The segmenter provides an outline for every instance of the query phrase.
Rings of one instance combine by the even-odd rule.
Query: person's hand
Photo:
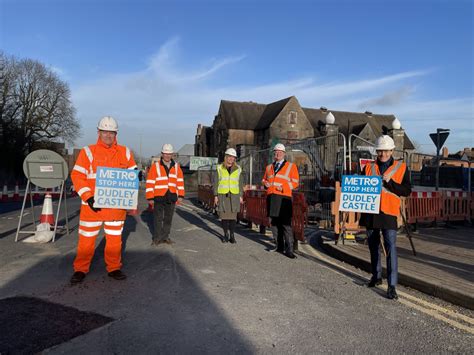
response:
[[[178,197],[178,199],[176,203],[178,205],[182,205],[183,203],[183,198],[182,197]]]
[[[240,204],[243,204],[243,197],[240,197]]]
[[[97,212],[101,211],[101,208],[97,208],[93,206],[95,201],[94,198],[95,197],[90,197],[87,201],[87,202],[89,206],[93,211],[97,213]]]
[[[214,205],[217,206],[219,202],[219,200],[218,196],[215,196],[214,199]]]
[[[265,187],[269,188],[271,185],[268,181],[265,181],[264,184]]]
[[[283,190],[282,186],[277,186],[276,189],[277,191],[282,192]]]
[[[391,177],[387,175],[384,174],[382,178],[384,182],[385,181],[387,184],[391,179]]]
[[[152,207],[154,207],[154,199],[149,199],[148,202],[148,204]]]

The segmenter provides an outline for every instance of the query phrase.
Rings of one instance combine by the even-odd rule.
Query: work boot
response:
[[[296,257],[296,255],[292,252],[289,252],[285,253],[286,256],[291,259],[295,259]]]
[[[396,291],[395,286],[389,286],[387,292],[387,298],[390,299],[397,300],[398,298],[397,292]]]
[[[170,245],[176,243],[169,238],[168,238],[163,241],[163,242]]]
[[[369,282],[368,281],[367,287],[372,288],[379,285],[382,285],[382,279],[377,279],[373,277],[372,277]]]
[[[225,233],[224,231],[224,235],[222,239],[221,238],[222,243],[228,243],[229,239],[227,230]]]
[[[282,248],[277,245],[276,246],[268,251],[272,252],[276,252],[283,253],[283,248]]]
[[[126,275],[119,269],[108,273],[108,276],[111,277],[116,280],[122,280],[126,279]]]
[[[232,244],[236,244],[236,240],[235,239],[234,234],[232,231],[230,234],[230,243]]]
[[[157,246],[163,242],[161,240],[153,239],[151,245],[152,246]]]
[[[74,272],[74,273],[70,280],[71,285],[75,285],[80,283],[85,279],[86,275],[84,272],[78,271],[76,272]]]

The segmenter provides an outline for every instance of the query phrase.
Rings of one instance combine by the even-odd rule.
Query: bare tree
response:
[[[68,85],[64,82],[60,80],[56,74],[42,64],[33,60],[28,59],[22,60],[18,63],[18,74],[17,82],[15,86],[16,96],[20,106],[16,120],[18,126],[22,132],[24,137],[24,147],[28,152],[32,147],[34,142],[47,140],[63,140],[67,142],[73,142],[79,133],[80,127],[78,122],[75,117],[75,110],[70,99],[70,91]]]
[[[29,59],[17,59],[13,57],[7,57],[4,53],[0,53],[0,66],[1,74],[0,91],[0,124],[2,128],[2,139],[0,143],[5,149],[10,148],[24,156],[30,152],[35,145],[51,142],[66,142],[71,143],[79,136],[80,126],[75,114],[75,109],[72,104],[70,90],[68,84],[60,79],[57,74],[40,62]]]

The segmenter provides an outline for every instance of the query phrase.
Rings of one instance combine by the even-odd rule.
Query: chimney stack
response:
[[[442,148],[442,157],[444,158],[448,158],[449,152],[448,153],[448,149],[446,146]]]

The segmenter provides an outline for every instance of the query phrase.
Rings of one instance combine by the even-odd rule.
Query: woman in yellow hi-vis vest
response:
[[[214,186],[215,205],[216,205],[219,216],[221,220],[224,233],[222,240],[223,244],[229,242],[233,244],[236,243],[234,234],[238,212],[240,211],[240,206],[243,201],[242,197],[243,191],[243,185],[241,177],[241,167],[235,163],[237,155],[236,150],[232,148],[228,148],[225,152],[224,162],[217,167],[217,182]]]

